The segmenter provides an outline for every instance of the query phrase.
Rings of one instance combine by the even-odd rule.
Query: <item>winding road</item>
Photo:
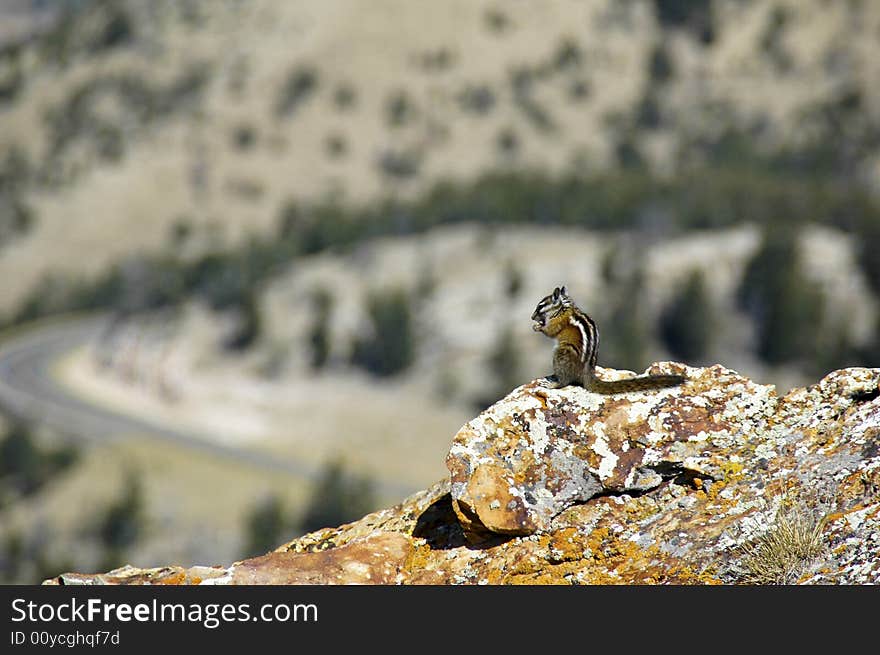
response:
[[[44,323],[24,331],[5,336],[0,344],[0,407],[7,414],[26,421],[44,425],[81,440],[104,442],[132,438],[149,438],[173,443],[213,456],[227,458],[239,463],[310,480],[316,480],[321,468],[260,451],[234,447],[218,443],[209,436],[187,432],[120,413],[90,403],[59,383],[52,375],[53,366],[65,355],[93,341],[106,326],[106,317],[89,317]],[[412,492],[412,488],[394,482],[375,480],[375,484],[382,492],[402,497]]]

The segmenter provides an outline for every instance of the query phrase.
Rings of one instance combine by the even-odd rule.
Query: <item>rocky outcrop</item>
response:
[[[390,508],[368,515],[356,522],[307,534],[263,556],[222,567],[168,567],[146,570],[125,567],[102,575],[64,574],[46,582],[61,584],[345,584],[480,584],[827,583],[856,584],[880,581],[880,369],[853,368],[833,372],[816,384],[779,397],[772,386],[760,385],[724,367],[694,368],[664,362],[650,371],[686,373],[686,385],[658,391],[602,396],[574,387],[554,391],[541,379],[518,388],[463,427],[454,438],[447,459],[450,477]],[[605,370],[604,378],[624,374]]]

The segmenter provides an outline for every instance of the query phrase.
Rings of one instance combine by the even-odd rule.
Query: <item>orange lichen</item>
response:
[[[159,578],[157,582],[163,585],[182,585],[186,583],[186,575],[184,571],[175,571]]]
[[[548,541],[548,548],[550,552],[549,561],[556,563],[560,562],[580,560],[583,556],[585,547],[582,533],[573,527],[568,527],[552,533]]]
[[[426,568],[430,561],[433,553],[430,547],[426,544],[414,544],[403,565],[404,571],[409,572],[417,571]]]
[[[719,480],[714,482],[713,482],[709,489],[705,494],[708,500],[712,502],[717,502],[719,499],[719,495],[722,490],[727,486],[727,482],[724,480]]]

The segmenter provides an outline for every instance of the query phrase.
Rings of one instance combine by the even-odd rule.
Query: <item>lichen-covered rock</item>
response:
[[[665,367],[664,372],[685,372],[692,378],[684,387],[605,396],[573,386],[554,391],[537,382],[519,388],[466,425],[455,437],[446,462],[451,475],[453,508],[469,533],[488,531],[506,534],[530,534],[548,527],[552,519],[565,509],[602,493],[642,492],[658,487],[665,479],[678,476],[700,477],[711,481],[719,477],[731,454],[731,447],[741,447],[748,440],[751,426],[772,414],[777,401],[771,387],[762,387],[724,368],[692,369]]]
[[[578,388],[550,389],[540,380],[519,388],[464,426],[454,439],[448,458],[450,477],[392,507],[346,525],[317,531],[284,545],[269,554],[225,567],[172,567],[144,570],[129,567],[98,575],[64,574],[46,582],[57,584],[253,584],[265,583],[496,584],[697,584],[785,582],[855,584],[880,582],[880,369],[853,368],[833,372],[811,387],[796,389],[780,399],[772,387],[759,385],[723,367],[693,368],[664,363],[654,370],[685,371],[690,381],[680,388],[603,397]]]
[[[232,584],[394,584],[402,581],[401,573],[412,550],[412,543],[406,536],[388,531],[355,540],[338,547],[310,552],[279,551],[242,562],[231,570],[228,582]]]

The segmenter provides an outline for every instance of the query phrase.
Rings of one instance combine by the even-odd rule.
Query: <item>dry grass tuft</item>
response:
[[[827,548],[822,534],[825,523],[825,515],[812,508],[798,504],[793,506],[782,506],[776,516],[775,524],[753,542],[743,546],[744,557],[741,564],[744,569],[742,582],[746,584],[764,585],[771,584],[793,584],[799,579],[808,565],[822,555]]]

